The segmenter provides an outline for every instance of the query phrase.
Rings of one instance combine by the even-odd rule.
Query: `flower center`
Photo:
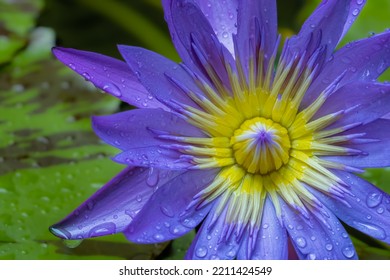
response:
[[[272,120],[260,117],[256,117],[246,121],[236,130],[230,140],[233,149],[236,162],[243,167],[250,173],[259,173],[263,175],[279,169],[289,161],[289,152],[291,145],[287,129]]]

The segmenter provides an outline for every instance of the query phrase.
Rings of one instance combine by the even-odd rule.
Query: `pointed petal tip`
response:
[[[66,230],[61,228],[60,224],[57,224],[50,226],[49,229],[50,232],[57,237],[67,240],[72,239],[72,237],[70,233]]]

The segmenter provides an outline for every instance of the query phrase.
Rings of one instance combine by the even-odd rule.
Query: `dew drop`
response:
[[[376,209],[378,210],[376,210],[378,214],[383,214],[384,212],[384,208],[380,207],[378,208]]]
[[[326,244],[325,248],[327,249],[325,250],[331,251],[333,249],[333,245],[331,244]]]
[[[310,240],[311,239],[313,241],[317,240],[316,239],[316,237],[315,236],[311,236]]]
[[[178,225],[179,226],[172,227],[170,228],[170,232],[175,235],[178,235],[179,236],[185,233],[186,231],[182,226]]]
[[[359,13],[360,12],[359,9],[354,9],[352,13],[352,15],[357,16]]]
[[[68,65],[71,69],[76,70],[76,66],[72,63],[68,64]]]
[[[304,237],[300,237],[296,238],[296,243],[299,247],[303,248],[306,247],[307,243]]]
[[[115,233],[116,231],[116,226],[115,224],[111,222],[107,222],[100,225],[98,225],[92,228],[89,232],[89,237],[93,237],[106,235]]]
[[[342,252],[345,257],[351,259],[355,254],[355,252],[353,248],[351,247],[344,247],[346,248],[342,249]]]
[[[111,83],[107,83],[109,84],[104,85],[102,89],[107,92],[117,97],[123,96],[122,95],[121,90],[115,85]]]
[[[314,253],[310,253],[309,255],[308,253],[307,259],[311,260],[315,260],[316,259],[316,255]]]
[[[191,228],[193,228],[197,226],[197,224],[196,220],[189,218],[187,218],[182,221],[181,222],[185,227],[193,229]]]
[[[148,176],[146,182],[148,186],[153,187],[157,185],[159,180],[159,171],[157,169],[151,168],[149,170]]]
[[[223,32],[222,35],[223,38],[228,38],[228,36],[229,36],[227,32]]]
[[[211,255],[210,258],[210,260],[220,260],[220,258],[216,255]]]
[[[137,195],[136,198],[136,199],[137,202],[141,202],[142,200],[142,196],[141,195]]]
[[[348,234],[345,232],[343,232],[342,235],[343,238],[348,238]]]
[[[174,217],[174,213],[171,207],[167,205],[165,206],[160,206],[160,209],[163,214],[168,217],[172,217],[170,218]]]
[[[200,246],[202,247],[197,248],[195,252],[195,255],[200,258],[204,258],[207,254],[208,250],[205,246]]]
[[[359,5],[363,4],[364,0],[358,0],[356,1],[358,5]]]
[[[368,223],[364,223],[356,221],[353,221],[354,226],[356,229],[365,233],[372,236],[373,237],[380,240],[384,240],[387,236],[385,230],[382,228],[376,225]]]
[[[63,240],[64,245],[67,247],[72,249],[77,247],[82,243],[83,239],[78,239],[80,240]]]
[[[84,80],[88,81],[92,78],[91,77],[87,72],[83,72],[85,73],[82,73],[82,76],[86,79]]]
[[[266,229],[270,226],[268,224],[264,224],[263,227],[265,229]]]
[[[373,192],[368,195],[366,199],[366,203],[368,207],[373,208],[379,205],[382,201],[383,195],[381,193],[377,193]]]
[[[157,233],[153,235],[153,237],[156,241],[160,241],[164,240],[164,236],[161,234]]]
[[[234,250],[229,250],[226,254],[226,256],[230,258],[234,258],[236,255],[236,251]]]

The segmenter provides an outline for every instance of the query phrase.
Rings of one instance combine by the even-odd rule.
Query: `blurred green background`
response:
[[[106,114],[129,108],[112,97],[102,93],[63,66],[52,57],[50,49],[55,45],[93,51],[117,57],[116,44],[136,45],[151,49],[175,60],[180,61],[170,41],[159,0],[0,0],[0,259],[182,259],[193,237],[194,232],[170,243],[143,246],[129,243],[120,235],[66,243],[49,234],[48,227],[63,218],[123,168],[109,159],[116,151],[101,142],[93,133],[90,126],[90,116]],[[358,20],[342,43],[373,35],[389,27],[390,0],[370,0]],[[278,6],[280,31],[285,37],[298,31],[301,24],[319,2],[311,0],[278,0]],[[390,259],[390,247],[349,229],[361,259]],[[390,193],[390,170],[369,170],[364,176]],[[380,80],[390,80],[390,75],[388,71]]]

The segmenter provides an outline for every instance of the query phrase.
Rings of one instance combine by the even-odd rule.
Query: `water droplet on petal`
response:
[[[297,237],[296,239],[296,243],[299,247],[303,248],[306,247],[307,243],[305,238],[303,237]]]
[[[159,180],[159,171],[157,169],[151,168],[149,170],[148,176],[146,182],[148,186],[152,187],[156,186]]]
[[[384,240],[387,236],[385,230],[382,228],[376,225],[368,223],[364,223],[356,221],[353,221],[354,227],[358,230],[370,235],[375,238],[380,240]]]
[[[156,241],[160,241],[164,240],[164,236],[161,234],[157,233],[153,235],[153,237]]]
[[[202,247],[197,248],[195,252],[195,255],[200,258],[204,258],[207,254],[208,250],[205,246],[200,246]]]
[[[333,249],[333,245],[331,244],[326,244],[325,248],[327,249],[325,250],[331,251]]]
[[[351,258],[355,255],[355,252],[353,248],[351,247],[344,247],[346,248],[342,249],[342,252],[345,257],[350,259]]]
[[[384,212],[384,208],[380,207],[378,208],[376,209],[378,210],[376,210],[378,214],[383,214]]]
[[[314,253],[310,253],[309,255],[308,253],[307,259],[311,260],[315,260],[316,259],[316,255]]]
[[[186,234],[186,231],[184,227],[179,225],[178,225],[174,227],[172,227],[170,228],[170,232],[175,235],[180,236],[184,234],[185,232]]]
[[[160,209],[162,213],[168,217],[172,217],[170,218],[174,217],[174,213],[171,207],[167,205],[163,206],[160,206]]]
[[[141,202],[142,200],[142,196],[141,195],[137,195],[136,198],[136,199],[137,202]]]
[[[91,77],[87,72],[83,72],[85,73],[82,73],[82,76],[86,79],[84,80],[88,81],[92,78]]]
[[[352,13],[352,15],[357,16],[359,14],[360,10],[358,9],[354,9]]]
[[[68,65],[71,69],[76,70],[76,67],[73,63],[69,63]]]
[[[185,219],[180,222],[186,227],[189,228],[193,229],[192,228],[196,227],[198,223],[196,222],[197,221],[191,218],[185,218]]]
[[[366,203],[368,207],[373,208],[379,205],[382,201],[383,195],[381,193],[377,193],[373,192],[368,195],[366,199]]]
[[[115,224],[111,222],[107,222],[96,226],[92,228],[89,232],[89,237],[93,237],[107,235],[112,234],[116,232],[116,226]]]
[[[117,97],[123,96],[122,95],[121,90],[115,85],[111,83],[107,83],[109,84],[104,85],[102,89],[107,92]]]
[[[226,256],[230,258],[234,258],[236,256],[236,252],[233,248],[232,250],[229,250],[226,254]]]

